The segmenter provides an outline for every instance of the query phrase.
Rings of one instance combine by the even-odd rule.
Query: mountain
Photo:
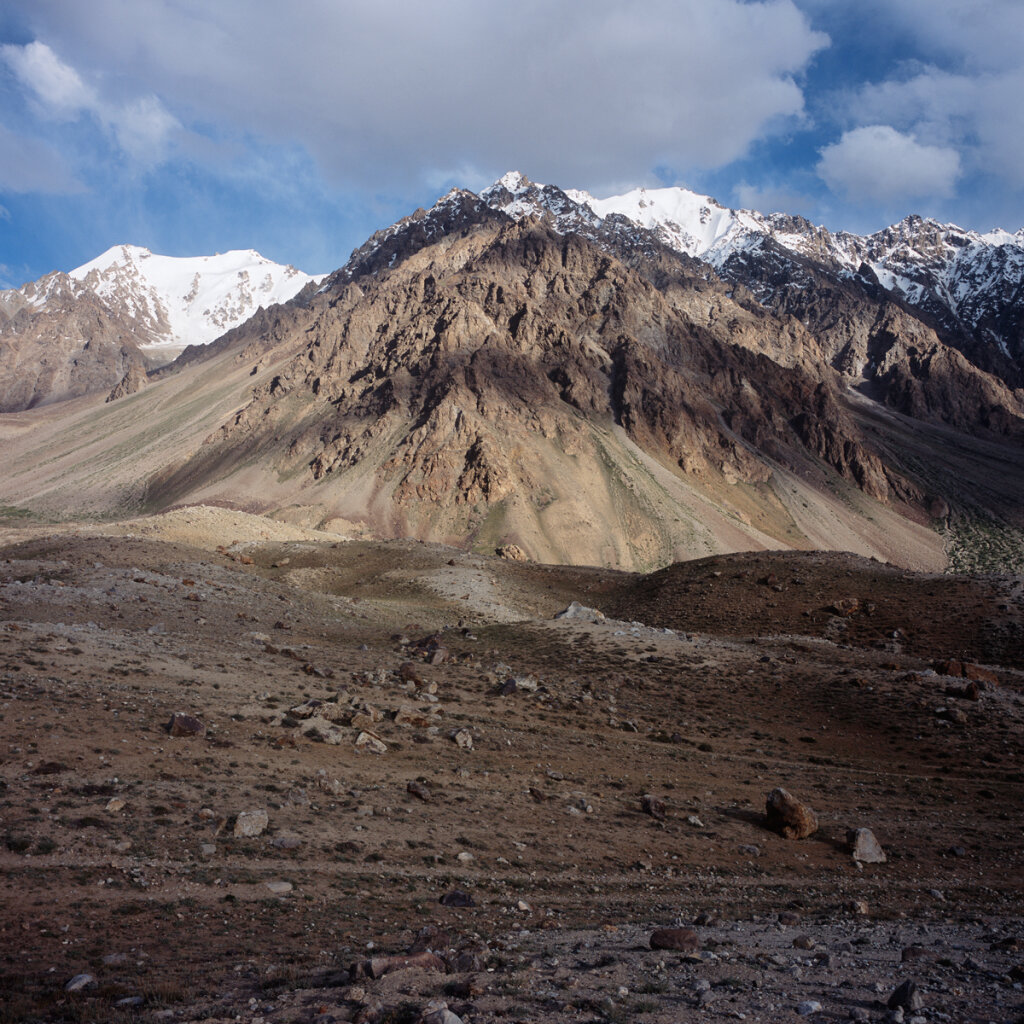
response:
[[[899,223],[865,237],[846,232],[833,233],[798,216],[726,209],[710,198],[679,188],[642,189],[600,200],[584,192],[569,190],[568,197],[603,218],[615,213],[653,231],[670,246],[709,263],[728,279],[738,253],[757,250],[766,238],[794,256],[815,261],[854,281],[868,267],[879,283],[899,299],[932,318],[952,332],[967,332],[1018,364],[1024,363],[1024,328],[1019,313],[1024,300],[1024,228],[1014,234],[998,229],[983,234],[918,216],[909,216]]]
[[[0,292],[0,411],[14,411],[98,390],[108,391],[129,375],[135,388],[145,380],[144,368],[169,362],[188,344],[204,345],[251,316],[260,307],[286,301],[315,279],[290,267],[273,263],[252,250],[191,258],[165,257],[136,246],[122,244],[69,273],[53,272],[18,289]]]
[[[625,238],[631,247],[649,250],[660,245],[687,258],[706,275],[736,287],[731,296],[749,310],[752,303],[784,320],[801,325],[814,339],[820,358],[866,394],[908,414],[973,431],[1015,432],[1024,389],[1024,229],[1013,235],[998,230],[982,235],[914,216],[869,237],[830,232],[797,216],[728,210],[714,200],[682,188],[640,189],[601,201],[585,192],[535,184],[518,172],[510,172],[481,194],[488,204],[513,217],[537,216],[558,231],[584,234],[622,258]],[[808,348],[799,345],[772,357],[807,364]]]
[[[600,214],[571,194],[510,174],[479,195],[458,189],[367,239],[344,266],[284,304],[269,306],[206,346],[189,348],[140,392],[108,405],[55,406],[0,423],[0,439],[12,456],[0,496],[7,505],[45,515],[66,513],[71,493],[79,515],[216,502],[355,535],[420,538],[481,550],[514,547],[541,561],[643,568],[714,552],[771,548],[840,548],[924,569],[1021,561],[1024,402],[1002,379],[977,367],[866,269],[851,277],[766,237],[736,252],[750,260],[752,286],[778,272],[775,291],[803,298],[760,302],[751,287],[722,278],[712,265],[669,244],[662,233],[615,212]],[[798,268],[808,287],[795,287],[785,268]]]

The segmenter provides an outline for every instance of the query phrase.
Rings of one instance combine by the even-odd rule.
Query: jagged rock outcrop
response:
[[[137,392],[148,385],[148,377],[144,369],[133,363],[123,378],[111,391],[105,401],[109,403]]]

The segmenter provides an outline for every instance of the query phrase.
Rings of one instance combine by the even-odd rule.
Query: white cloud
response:
[[[895,64],[881,79],[865,83],[840,100],[840,119],[846,126],[887,124],[925,144],[958,151],[965,176],[974,172],[997,176],[1012,189],[1024,188],[1024,63],[1020,46],[1024,36],[1024,4],[1019,0],[987,0],[970,4],[959,0],[860,0],[855,16],[862,32],[886,40],[904,40],[909,59]],[[836,5],[835,0],[798,0],[821,13]]]
[[[43,115],[61,120],[73,120],[85,114],[92,115],[102,127],[114,136],[125,153],[143,163],[156,163],[163,158],[168,140],[182,126],[154,95],[145,95],[124,100],[106,99],[94,88],[86,83],[73,67],[59,59],[49,46],[38,40],[24,46],[6,45],[0,47],[0,58],[8,65]]]
[[[1024,187],[1024,85],[1024,67],[1000,72],[986,72],[974,75],[949,72],[928,66],[909,78],[865,86],[850,107],[856,117],[867,120],[882,120],[913,131],[920,138],[939,145],[960,147],[974,168],[997,174],[1014,187]]]
[[[854,201],[882,202],[951,196],[961,171],[959,155],[953,149],[923,144],[887,125],[868,125],[845,132],[840,141],[822,149],[817,172],[832,191]]]
[[[75,70],[59,60],[50,48],[43,43],[36,41],[24,46],[8,45],[0,46],[0,54],[22,85],[30,90],[35,100],[40,103],[49,115],[60,117],[74,117],[82,110],[96,106],[95,94],[82,80]]]
[[[88,69],[104,69],[108,79],[139,95],[154,95],[180,118],[219,136],[249,136],[274,144],[303,145],[332,180],[382,190],[407,187],[446,167],[474,167],[489,176],[515,166],[542,180],[584,187],[648,179],[655,165],[684,169],[720,167],[748,152],[753,142],[802,119],[805,107],[799,77],[828,38],[812,30],[793,0],[654,0],[626,5],[617,0],[521,0],[515,5],[484,4],[476,0],[352,0],[314,0],[298,13],[275,0],[221,0],[216,4],[104,0],[72,5],[60,0],[33,0],[26,15],[35,30],[90,80]]]

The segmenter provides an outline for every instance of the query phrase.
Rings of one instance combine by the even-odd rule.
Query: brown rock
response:
[[[110,392],[105,400],[108,403],[135,393],[148,385],[148,377],[144,368],[139,362],[131,361],[127,371],[116,386]]]
[[[387,747],[383,740],[375,734],[367,731],[361,731],[356,738],[355,745],[358,749],[367,750],[373,753],[382,754],[387,751]]]
[[[767,796],[766,805],[765,824],[767,828],[780,834],[785,838],[795,840],[806,838],[818,830],[818,818],[811,808],[794,797],[783,788],[776,788]]]
[[[429,714],[413,707],[403,705],[399,707],[395,713],[394,720],[396,724],[403,726],[418,728],[427,728],[433,724],[432,716]]]
[[[516,544],[507,544],[496,547],[496,554],[503,559],[521,561],[527,561],[528,557],[524,550]]]
[[[200,736],[205,734],[206,728],[203,722],[198,718],[182,712],[177,712],[172,714],[166,728],[171,736],[179,737]]]
[[[398,672],[399,676],[403,681],[415,683],[417,685],[422,685],[423,679],[417,666],[411,662],[405,662],[399,667]]]
[[[644,794],[641,801],[641,807],[643,812],[660,821],[664,820],[666,816],[665,805],[663,801],[651,794]]]
[[[965,678],[976,682],[993,686],[998,686],[1000,681],[996,673],[979,665],[955,659],[951,659],[934,663],[933,667],[938,672],[945,675]]]
[[[407,785],[407,792],[411,795],[424,802],[432,802],[432,795],[430,789],[424,784],[417,780],[411,780]]]
[[[431,665],[437,665],[445,663],[449,659],[450,653],[446,647],[442,646],[438,646],[428,653],[426,661]]]
[[[652,950],[670,950],[688,952],[693,952],[699,949],[700,945],[698,934],[692,929],[688,928],[667,928],[655,930],[650,936],[649,945]]]
[[[443,905],[449,907],[457,907],[459,908],[476,906],[476,902],[471,895],[463,890],[457,888],[451,890],[440,898],[439,902]]]

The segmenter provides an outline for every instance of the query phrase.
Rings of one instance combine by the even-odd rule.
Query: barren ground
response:
[[[788,1021],[802,1002],[821,1004],[803,1020],[885,1019],[888,995],[907,977],[921,985],[924,1021],[1018,1021],[1024,1013],[1022,798],[1024,794],[1024,594],[1020,577],[960,578],[918,575],[854,557],[796,553],[718,556],[648,577],[502,561],[411,542],[351,542],[228,513],[42,536],[39,527],[0,534],[0,887],[0,1020],[416,1021],[439,998],[464,1021]],[[815,807],[822,827],[811,838],[792,842],[764,829],[764,796],[780,784]],[[448,967],[350,979],[349,968],[377,955],[405,953],[421,934]],[[650,951],[651,930],[679,923],[696,927],[699,951]],[[889,860],[857,866],[845,845],[847,828],[871,827]],[[601,623],[552,618],[573,599],[618,616]],[[175,711],[201,718],[205,734],[173,737],[164,728]],[[984,667],[978,700],[952,694],[970,684],[950,657]],[[267,811],[268,825],[258,836],[234,835],[246,812]],[[469,894],[474,906],[441,905],[454,888]],[[386,745],[381,754],[355,744],[362,731]],[[642,811],[645,793],[664,803],[663,818]],[[85,972],[93,981],[69,994],[66,983]]]

